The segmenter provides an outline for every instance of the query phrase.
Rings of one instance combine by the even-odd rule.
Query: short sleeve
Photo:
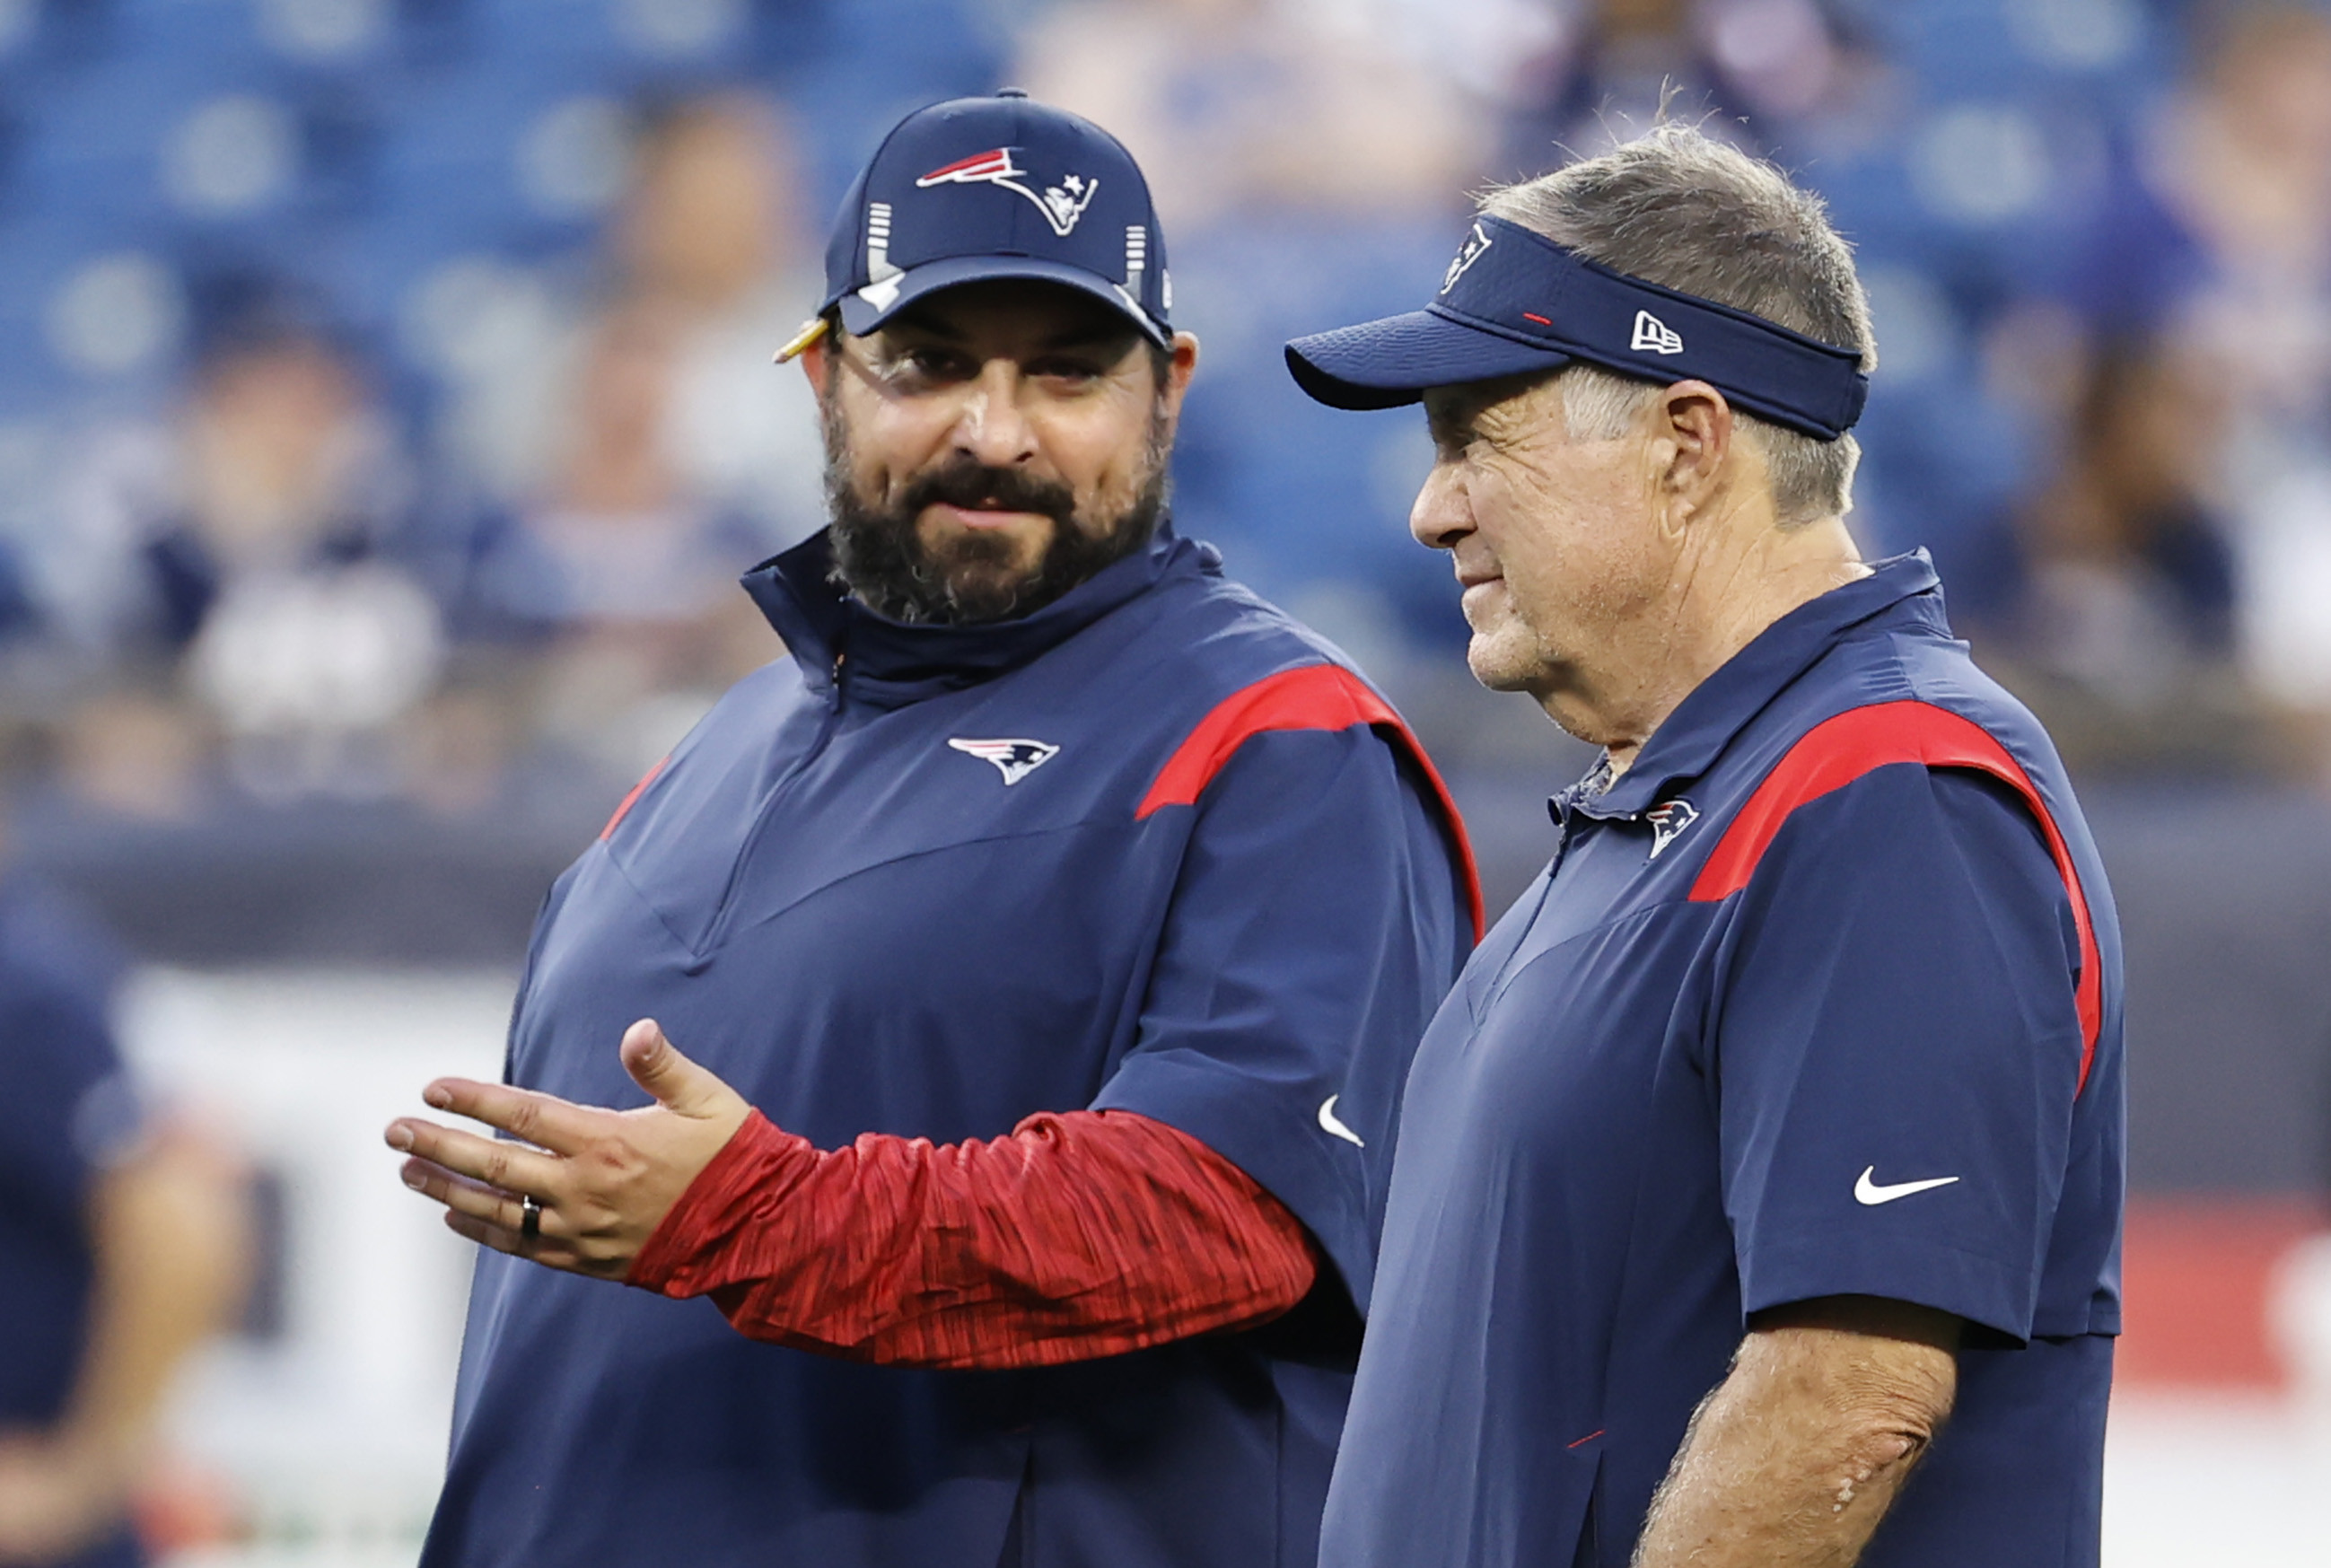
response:
[[[135,1144],[141,1120],[137,1096],[122,1066],[102,1004],[66,986],[14,972],[0,972],[0,1185],[17,1205],[62,1224],[75,1224],[94,1178]]]
[[[1147,993],[1136,1045],[1100,1091],[1092,1108],[1132,1110],[1180,1129],[1231,1160],[1292,1211],[1315,1238],[1364,1313],[1371,1284],[1401,1091],[1416,1043],[1470,950],[1472,932],[1456,849],[1422,782],[1395,746],[1364,725],[1346,729],[1261,733],[1243,743],[1201,797]]]
[[[1712,1019],[1723,1180],[1746,1312],[1838,1293],[1875,1295],[1941,1309],[2017,1340],[2028,1337],[2067,1161],[2083,1045],[2075,999],[2080,949],[2068,891],[2029,807],[2007,786],[1974,773],[1898,763],[1796,809],[1741,893]]]

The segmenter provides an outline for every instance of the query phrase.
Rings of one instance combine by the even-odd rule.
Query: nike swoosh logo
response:
[[[1955,1175],[1889,1184],[1876,1183],[1873,1180],[1874,1169],[1873,1165],[1866,1168],[1857,1180],[1854,1190],[1855,1200],[1866,1206],[1874,1206],[1892,1202],[1900,1198],[1957,1183],[1961,1178]]]
[[[1335,1107],[1341,1095],[1330,1095],[1322,1104],[1318,1112],[1318,1125],[1327,1133],[1362,1148],[1365,1146],[1362,1138],[1335,1115]]]

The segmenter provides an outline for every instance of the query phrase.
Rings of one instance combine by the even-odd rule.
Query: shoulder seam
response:
[[[1169,806],[1194,804],[1246,741],[1261,734],[1282,731],[1339,731],[1365,725],[1385,735],[1415,763],[1442,815],[1461,873],[1477,944],[1486,930],[1486,909],[1470,841],[1452,795],[1428,755],[1392,707],[1356,673],[1339,664],[1323,661],[1298,665],[1253,680],[1221,699],[1196,723],[1165,762],[1135,812],[1137,822]]]
[[[2083,1041],[2079,1083],[2085,1087],[2102,1030],[2102,961],[2087,897],[2063,833],[2034,781],[1998,739],[1970,718],[1936,704],[1913,698],[1869,704],[1842,711],[1803,733],[1769,771],[1727,825],[1688,895],[1695,902],[1720,901],[1747,887],[1768,848],[1797,808],[1844,788],[1880,767],[1903,763],[1980,771],[2012,787],[2034,814],[2070,900],[2079,943],[2080,969],[2074,991]]]

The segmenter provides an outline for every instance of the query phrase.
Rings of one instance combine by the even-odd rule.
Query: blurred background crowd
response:
[[[418,1497],[268,1530],[252,1501],[299,1444],[217,1438],[226,1506],[161,1513],[234,1561],[407,1560],[442,1406],[395,1403],[400,1352],[443,1360],[438,1331],[328,1331],[313,1316],[392,1311],[348,1292],[320,1198],[355,1153],[285,1154],[371,1082],[417,1084],[444,1065],[407,1028],[491,1072],[494,1022],[537,899],[620,796],[733,679],[777,653],[735,577],[823,523],[816,422],[804,379],[769,356],[817,301],[824,232],[849,176],[907,109],[1012,81],[1115,129],[1146,166],[1166,228],[1177,318],[1205,344],[1175,466],[1177,526],[1223,547],[1232,571],[1337,637],[1405,704],[1469,809],[1493,898],[1517,892],[1547,849],[1542,802],[1584,762],[1531,710],[1474,689],[1448,573],[1403,528],[1430,449],[1414,414],[1332,415],[1301,399],[1280,364],[1286,337],[1421,303],[1463,228],[1469,194],[1681,115],[1772,157],[1827,198],[1870,288],[1880,349],[1851,524],[1870,554],[1930,548],[1976,655],[2048,720],[2088,797],[2129,924],[2136,1126],[2133,1384],[2259,1398],[2331,1377],[2301,1278],[2331,1151],[2331,12],[2308,4],[2136,0],[0,0],[0,776],[14,879],[61,888],[121,933],[136,962],[121,1028],[151,1077],[233,1105],[262,1200],[251,1318],[214,1405],[280,1417],[335,1357],[390,1357],[370,1386],[419,1432]],[[2170,1448],[2142,1487],[2191,1486]]]

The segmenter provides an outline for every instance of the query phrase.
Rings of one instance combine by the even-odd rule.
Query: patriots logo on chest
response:
[[[1059,753],[1059,745],[1025,738],[1004,738],[987,739],[952,737],[946,742],[950,748],[985,760],[997,767],[1006,786],[1014,784]]]
[[[1653,826],[1654,839],[1649,859],[1654,860],[1686,829],[1699,818],[1700,813],[1686,800],[1679,798],[1654,806],[1644,813],[1644,819]]]

